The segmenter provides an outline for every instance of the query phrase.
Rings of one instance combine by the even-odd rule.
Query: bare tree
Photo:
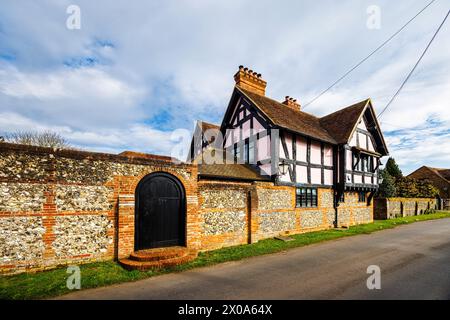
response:
[[[11,143],[30,145],[63,149],[73,149],[73,148],[64,137],[57,133],[49,131],[40,132],[28,131],[17,131],[19,132],[9,133],[5,135],[5,141]]]

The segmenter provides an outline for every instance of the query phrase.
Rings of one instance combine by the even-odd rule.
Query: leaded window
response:
[[[310,188],[298,187],[296,190],[296,207],[317,207],[317,188]]]

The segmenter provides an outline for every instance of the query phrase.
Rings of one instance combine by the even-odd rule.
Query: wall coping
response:
[[[397,197],[394,197],[390,198],[377,198],[374,200],[381,200],[398,201],[423,201],[427,200],[429,201],[436,200],[436,198],[411,198]]]
[[[155,158],[153,159],[141,157],[143,158],[125,154],[124,155],[86,151],[65,149],[61,149],[35,146],[2,142],[0,142],[0,152],[8,151],[26,153],[32,155],[52,155],[79,160],[100,160],[114,162],[118,163],[137,164],[147,165],[166,166],[168,165],[180,168],[193,168],[197,166],[186,163],[175,163],[168,159],[168,157],[150,154],[147,155]]]

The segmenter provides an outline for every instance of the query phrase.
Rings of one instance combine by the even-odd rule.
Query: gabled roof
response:
[[[320,118],[305,112],[287,106],[275,100],[236,86],[236,90],[246,97],[271,121],[273,125],[325,142],[333,144],[345,144],[349,142],[360,120],[361,120],[364,114],[371,125],[368,129],[374,137],[379,148],[378,151],[381,156],[389,154],[382,134],[370,99],[366,99],[357,103]]]
[[[243,93],[246,97],[252,101],[254,105],[258,108],[271,120],[273,124],[286,129],[327,142],[334,144],[336,144],[336,140],[332,137],[328,131],[321,126],[320,119],[308,113],[292,109],[277,101],[241,88],[236,86],[237,90]]]
[[[367,99],[347,107],[339,110],[326,116],[322,117],[320,120],[321,125],[331,134],[338,143],[347,143],[351,138],[354,128],[359,120],[362,113],[369,101],[369,99]]]

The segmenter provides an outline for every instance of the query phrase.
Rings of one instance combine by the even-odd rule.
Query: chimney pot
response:
[[[301,107],[301,106],[298,102],[297,104],[297,99],[292,98],[294,97],[286,96],[284,101],[281,103],[283,104],[290,108],[295,110],[300,111]]]
[[[262,79],[262,75],[259,73],[241,65],[240,64],[238,72],[234,76],[235,81],[237,86],[239,86],[242,88],[264,96],[267,83]]]

